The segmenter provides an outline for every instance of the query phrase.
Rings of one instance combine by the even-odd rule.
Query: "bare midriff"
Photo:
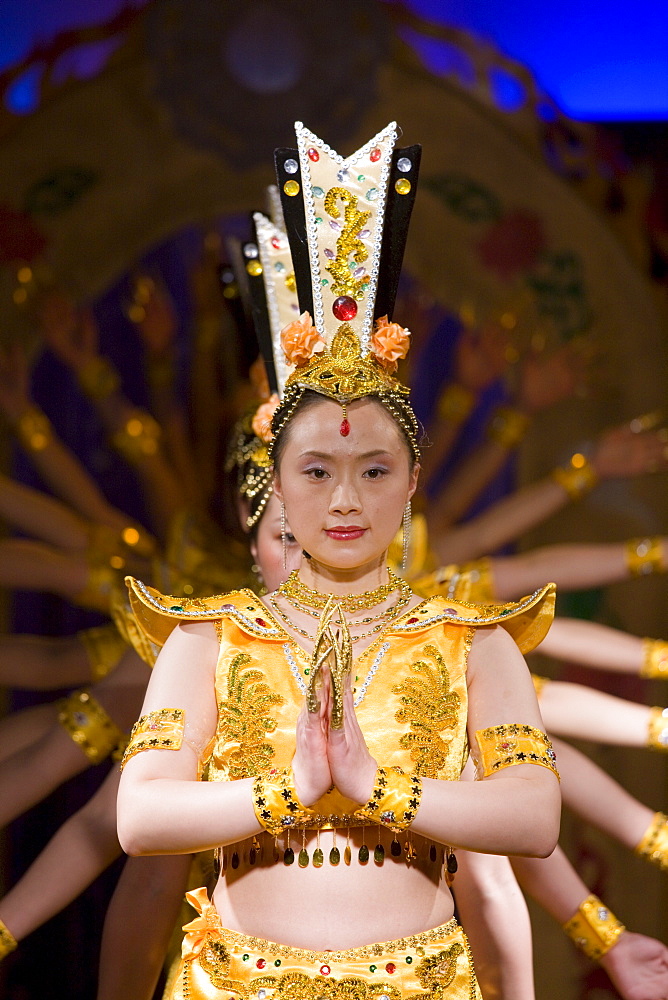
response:
[[[304,841],[309,857],[308,867],[298,865],[298,853],[302,846],[302,833],[294,833],[289,841],[296,858],[291,865],[284,864],[285,836],[278,840],[279,862],[274,861],[274,839],[265,833],[258,838],[261,848],[256,863],[250,866],[247,859],[251,841],[226,848],[229,858],[236,849],[239,860],[238,868],[233,870],[228,860],[226,872],[219,878],[214,894],[214,901],[223,925],[239,932],[292,946],[321,951],[346,949],[407,936],[444,924],[454,915],[453,897],[443,876],[442,846],[415,836],[409,837],[417,858],[408,864],[406,860],[406,832],[397,836],[402,848],[400,857],[391,854],[392,832],[366,826],[364,837],[360,828],[350,829],[351,864],[345,865],[346,829],[337,829],[336,841],[341,861],[335,866],[329,863],[329,854],[334,845],[332,830],[321,831],[320,842],[324,860],[321,867],[313,867],[313,853],[317,846],[316,831],[307,831]],[[379,840],[384,846],[384,860],[380,865],[374,861],[374,849]],[[365,865],[359,862],[359,849],[364,842],[369,849],[369,859]]]

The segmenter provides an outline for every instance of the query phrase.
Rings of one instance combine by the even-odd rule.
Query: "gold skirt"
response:
[[[181,960],[166,995],[171,1000],[481,1000],[467,939],[455,919],[437,928],[396,940],[339,951],[313,951],[279,944],[224,928],[204,889],[199,889],[186,896],[200,915],[186,927]]]

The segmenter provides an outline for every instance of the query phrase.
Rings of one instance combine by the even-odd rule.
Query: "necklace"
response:
[[[399,590],[404,594],[411,588],[388,567],[389,581],[375,589],[361,594],[353,594],[343,595],[337,599],[343,611],[353,612],[371,609],[386,600],[394,591]],[[278,592],[281,596],[298,601],[311,608],[322,611],[325,606],[330,595],[313,590],[304,584],[296,569],[285,582],[278,588]]]
[[[350,637],[353,643],[372,636],[377,633],[398,616],[399,612],[409,601],[412,595],[410,591],[407,595],[401,595],[396,603],[383,613],[382,618],[371,630]],[[288,627],[310,641],[315,642],[316,636],[294,623],[279,606],[274,595],[270,595],[267,599],[273,609]]]
[[[375,622],[387,617],[389,613],[393,611],[396,605],[394,605],[374,615],[359,619],[346,621],[350,629]],[[319,621],[321,615],[319,611],[310,609],[297,600],[283,595],[284,599],[296,610]],[[400,595],[400,601],[404,595]]]

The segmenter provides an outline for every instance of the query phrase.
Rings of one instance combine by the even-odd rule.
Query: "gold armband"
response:
[[[668,679],[668,642],[658,639],[645,638],[643,641],[643,661],[640,670],[640,676],[646,678],[655,679],[657,678]]]
[[[625,560],[629,573],[633,577],[648,575],[663,572],[662,556],[663,552],[662,538],[658,536],[638,538],[628,540],[625,544]]]
[[[18,947],[18,943],[2,920],[0,920],[0,960],[1,960],[12,952]]]
[[[650,719],[648,729],[648,735],[647,746],[652,749],[668,752],[668,710],[660,707],[653,707],[650,711]]]
[[[448,384],[439,398],[437,410],[439,418],[455,425],[460,425],[469,417],[475,405],[476,398],[473,392],[456,383]]]
[[[637,855],[664,870],[668,871],[668,816],[661,812],[657,812],[642,838],[634,850]]]
[[[83,630],[77,633],[77,637],[83,646],[88,659],[93,680],[98,681],[102,679],[115,668],[124,652],[128,649],[128,645],[119,633],[115,625],[109,624]]]
[[[185,725],[185,711],[181,709],[164,708],[146,714],[140,717],[131,730],[130,737],[124,752],[121,764],[121,771],[128,760],[138,753],[154,749],[164,749],[179,750],[182,744]]]
[[[579,949],[583,951],[590,959],[597,961],[611,949],[626,928],[604,904],[594,895],[590,895],[581,904],[572,918],[563,925],[563,929]]]
[[[598,476],[594,469],[587,459],[582,454],[574,454],[567,466],[555,468],[551,474],[552,478],[563,488],[572,500],[580,499],[594,488],[598,482]]]
[[[422,791],[422,779],[414,774],[405,774],[401,769],[393,767],[388,769],[379,766],[375,777],[373,793],[369,801],[354,813],[355,817],[397,830],[407,829],[414,820],[419,807]]]
[[[154,455],[158,452],[161,430],[159,425],[150,414],[140,410],[135,410],[131,416],[127,419],[123,427],[112,436],[112,444],[129,463],[139,464],[146,458]]]
[[[509,449],[515,448],[523,440],[530,423],[530,418],[525,414],[515,409],[508,407],[499,407],[493,415],[487,430],[488,438],[503,447]]]
[[[505,724],[477,731],[475,734],[479,749],[479,761],[474,758],[479,777],[486,777],[512,765],[523,764],[535,764],[548,768],[559,777],[556,765],[556,756],[549,738],[541,731],[529,725],[519,724]]]
[[[16,433],[23,447],[28,451],[39,452],[44,450],[53,440],[53,429],[51,423],[45,413],[35,406],[31,406],[20,418],[16,425]]]
[[[78,383],[85,395],[91,399],[98,400],[106,399],[119,388],[120,380],[117,370],[109,360],[100,356],[94,356],[75,372]]]
[[[97,764],[106,758],[124,737],[122,730],[116,725],[102,706],[85,688],[73,693],[58,702],[58,720],[71,738],[80,748],[92,764]]]
[[[294,783],[294,777],[291,767],[278,770],[273,769],[268,773],[256,779],[253,786],[253,805],[256,816],[261,826],[274,836],[296,825],[305,823],[313,814],[313,810],[303,806],[298,797]]]

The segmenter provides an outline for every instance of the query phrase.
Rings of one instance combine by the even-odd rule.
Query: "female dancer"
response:
[[[477,996],[465,939],[452,921],[453,903],[441,866],[445,844],[492,852],[546,855],[554,848],[558,822],[558,786],[523,658],[504,630],[463,620],[441,599],[423,602],[387,572],[386,553],[418,481],[416,426],[404,391],[391,375],[396,355],[370,343],[378,267],[365,283],[348,268],[348,257],[379,256],[385,195],[390,177],[399,198],[417,175],[416,150],[404,150],[392,168],[393,126],[351,158],[358,181],[319,139],[298,128],[301,168],[309,198],[327,190],[325,209],[335,218],[339,198],[347,207],[335,241],[308,214],[312,247],[325,240],[332,284],[323,285],[314,256],[317,329],[305,320],[284,339],[295,367],[274,422],[275,487],[304,555],[297,575],[264,602],[241,590],[212,610],[205,601],[165,609],[165,621],[173,626],[150,682],[142,718],[129,745],[119,796],[119,836],[129,854],[178,853],[236,844],[210,904],[202,891],[193,895],[203,913],[190,930],[174,997],[297,995],[316,997],[325,978],[332,996]],[[456,782],[462,767],[466,732],[479,757],[481,782]],[[287,155],[280,168],[287,198],[300,192],[297,160]],[[136,583],[135,596],[161,614],[160,598]],[[360,178],[375,193],[362,212],[358,206]],[[372,868],[366,841],[369,827],[376,843]],[[353,665],[362,679],[356,693],[349,673]],[[356,298],[338,293],[353,280]],[[210,781],[195,782],[205,762]],[[379,323],[375,343],[389,331]],[[301,866],[290,865],[299,846]],[[509,756],[508,736],[519,744]],[[353,844],[360,863],[352,865]]]

